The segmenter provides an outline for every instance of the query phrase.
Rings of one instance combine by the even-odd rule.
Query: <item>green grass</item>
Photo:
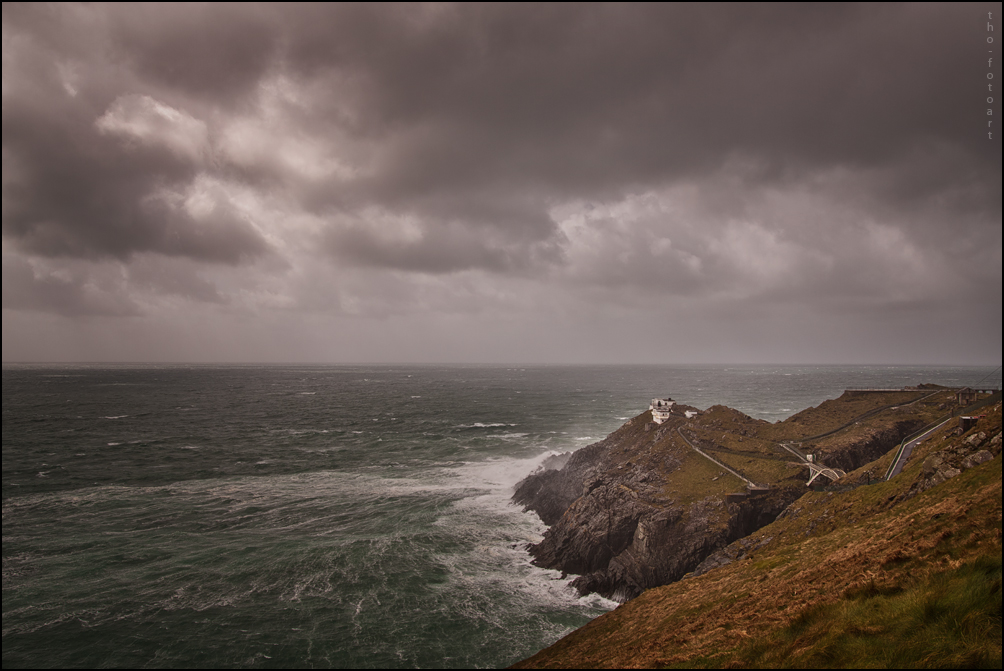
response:
[[[728,493],[745,491],[746,483],[695,452],[687,448],[686,452],[680,453],[681,467],[666,477],[663,491],[665,496],[674,500],[683,506],[710,496],[723,496]]]
[[[733,653],[733,665],[760,667],[808,668],[817,667],[868,668],[880,667],[981,668],[1001,668],[1001,556],[986,555],[959,567],[935,573],[907,588],[866,586],[846,593],[841,601],[811,607],[798,616],[786,627],[755,639]],[[717,666],[723,659],[706,660]]]

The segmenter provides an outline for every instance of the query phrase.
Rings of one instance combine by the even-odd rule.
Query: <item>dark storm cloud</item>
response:
[[[219,341],[223,359],[247,350],[263,359],[521,359],[644,360],[789,356],[820,360],[909,350],[918,360],[960,355],[948,323],[979,333],[980,357],[1000,356],[1000,144],[985,142],[984,5],[265,5],[249,4],[15,5],[3,4],[3,218],[5,331],[33,352],[36,330],[51,313],[94,325],[96,342],[143,346],[127,351],[203,359],[206,340]],[[249,350],[232,349],[264,324],[271,335]],[[746,335],[759,322],[764,346]],[[306,355],[293,341],[314,342]],[[156,338],[136,338],[138,324]]]
[[[61,105],[50,99],[25,104],[24,100],[5,101],[3,116],[4,150],[12,162],[9,180],[5,174],[3,228],[6,235],[19,241],[26,250],[46,256],[127,257],[134,252],[151,251],[229,263],[266,252],[266,244],[257,233],[224,207],[216,208],[199,222],[177,205],[154,198],[159,190],[176,188],[191,181],[197,172],[188,160],[163,147],[131,146],[117,138],[103,136],[91,117],[78,118],[72,112],[59,116]]]
[[[127,4],[108,13],[109,33],[116,52],[126,57],[140,79],[196,97],[203,97],[218,103],[240,100],[256,87],[261,76],[272,64],[279,35],[264,8],[250,4],[195,4],[179,7],[140,3]]]
[[[168,196],[186,188],[203,169],[194,138],[184,138],[177,129],[157,128],[158,110],[141,108],[145,100],[150,108],[154,99],[133,93],[147,87],[116,66],[117,55],[105,53],[100,32],[89,42],[71,34],[72,8],[64,15],[51,15],[59,8],[4,8],[4,74],[3,135],[4,163],[3,232],[28,251],[47,256],[105,257],[127,258],[135,252],[151,251],[231,264],[267,252],[264,239],[232,210],[221,204],[197,219]],[[160,106],[160,117],[177,111],[168,106]],[[66,49],[58,50],[64,36]]]
[[[751,184],[797,182],[816,170],[896,167],[895,176],[867,187],[894,208],[953,195],[961,208],[1000,217],[1000,163],[976,129],[983,121],[974,82],[981,53],[972,28],[977,14],[948,6],[617,5],[302,6],[154,5],[40,8],[4,5],[5,89],[3,110],[5,235],[33,253],[120,257],[144,250],[230,263],[264,254],[269,247],[255,229],[225,207],[204,221],[157,193],[183,193],[201,174],[289,192],[320,217],[360,213],[372,205],[414,220],[420,234],[410,243],[382,234],[378,225],[330,233],[339,258],[415,270],[444,271],[473,267],[498,271],[519,267],[512,260],[561,235],[546,211],[556,199],[607,199],[717,172],[729,158],[744,157],[759,168],[747,174]],[[349,173],[310,181],[280,165],[275,154],[237,162],[220,150],[220,134],[230,120],[251,112],[262,87],[280,76],[310,101],[282,110],[285,132],[299,130],[330,155],[348,155]],[[103,132],[97,120],[141,95],[206,127],[204,155],[182,150],[162,135],[146,142],[127,132]],[[517,204],[500,214],[499,201]],[[544,263],[561,257],[537,254]]]
[[[314,31],[292,24],[288,62],[293,71],[337,84],[348,80],[357,130],[387,139],[404,138],[379,176],[380,195],[409,197],[444,184],[497,183],[519,187],[544,179],[552,190],[618,189],[717,168],[725,156],[738,152],[760,157],[765,163],[764,176],[824,164],[872,165],[900,158],[925,144],[945,142],[962,147],[979,163],[985,145],[970,125],[984,110],[958,103],[976,93],[967,80],[979,51],[970,16],[948,7],[786,6],[551,6],[528,8],[468,5],[438,9],[362,7],[309,18]]]

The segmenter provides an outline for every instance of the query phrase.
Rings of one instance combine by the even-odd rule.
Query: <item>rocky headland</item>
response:
[[[702,411],[678,402],[662,424],[654,423],[651,410],[634,417],[605,439],[573,453],[554,456],[516,486],[512,501],[536,512],[549,528],[541,542],[528,548],[536,564],[578,576],[572,584],[582,593],[595,592],[624,602],[648,588],[675,582],[695,569],[710,556],[775,520],[790,504],[804,494],[811,471],[807,459],[820,466],[851,472],[896,447],[905,436],[946,412],[953,402],[952,392],[934,387],[922,387],[894,392],[851,392],[772,425],[721,405]],[[816,484],[828,484],[834,475],[817,477]],[[882,477],[878,472],[861,474],[866,479]]]
[[[538,564],[577,574],[576,587],[630,600],[519,664],[515,668],[814,667],[904,666],[942,668],[1001,668],[1001,393],[961,409],[950,390],[928,387],[900,392],[848,393],[775,424],[756,421],[728,408],[714,407],[698,415],[675,415],[659,426],[644,412],[603,441],[560,459],[518,484],[514,499],[539,513],[550,526],[542,542],[529,548]],[[908,450],[900,450],[903,435],[923,427],[922,437]],[[812,468],[804,457],[811,457],[819,474],[812,489],[805,487]],[[903,470],[886,480],[897,462]]]

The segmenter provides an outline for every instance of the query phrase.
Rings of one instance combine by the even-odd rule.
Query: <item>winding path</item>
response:
[[[821,466],[812,462],[804,455],[793,447],[792,444],[799,444],[835,434],[858,423],[862,420],[878,414],[886,410],[916,404],[945,390],[939,389],[905,403],[895,403],[870,410],[835,428],[816,435],[778,443],[779,446],[795,456],[810,469],[810,476],[806,484],[808,487],[818,476],[823,475],[833,481],[847,474],[843,470]],[[912,446],[930,433],[926,432],[922,437],[911,442],[908,452],[901,449],[901,454],[903,463],[912,451]],[[902,462],[898,459],[893,463],[898,465],[897,474],[902,468]],[[892,476],[887,474],[886,479]],[[941,426],[940,423],[935,429]]]

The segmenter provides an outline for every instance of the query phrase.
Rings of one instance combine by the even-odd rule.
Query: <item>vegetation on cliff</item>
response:
[[[821,458],[873,454],[883,442],[884,454],[844,475],[830,491],[802,491],[774,521],[708,554],[686,578],[647,591],[575,632],[516,667],[801,667],[810,666],[1001,667],[1001,408],[998,402],[979,411],[985,415],[967,432],[951,421],[915,448],[902,473],[888,481],[879,480],[897,450],[885,440],[906,425],[930,421],[947,409],[947,395],[937,394],[914,406],[893,405],[855,425],[843,410],[833,413],[828,423],[849,424],[844,430],[806,442]],[[800,436],[816,436],[828,430],[817,414],[807,410],[781,424],[761,424],[741,442],[744,448],[758,435],[784,440],[783,424],[810,426]],[[731,412],[708,412],[724,425]],[[729,433],[752,426],[738,418]],[[706,424],[694,432],[712,438],[711,428]],[[829,402],[819,407],[826,412],[837,410],[838,402]]]

